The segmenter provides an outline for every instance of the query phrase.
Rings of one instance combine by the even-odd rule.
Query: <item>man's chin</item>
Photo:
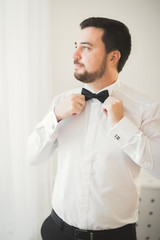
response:
[[[83,75],[76,72],[74,73],[74,77],[78,80],[82,82],[85,82],[85,79]]]
[[[87,77],[86,75],[75,72],[74,75],[75,78],[80,81],[84,83],[90,83],[95,81],[95,80]]]

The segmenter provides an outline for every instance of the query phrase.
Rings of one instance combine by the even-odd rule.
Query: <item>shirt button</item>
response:
[[[52,127],[53,130],[55,128],[55,124],[53,124]]]

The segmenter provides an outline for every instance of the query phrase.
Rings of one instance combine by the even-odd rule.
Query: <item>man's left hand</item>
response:
[[[112,127],[116,125],[124,116],[123,111],[123,105],[122,101],[114,97],[108,97],[105,101],[102,106],[102,108],[104,112],[108,118],[109,123]]]

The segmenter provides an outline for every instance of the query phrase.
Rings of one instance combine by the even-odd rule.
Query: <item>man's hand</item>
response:
[[[102,108],[104,112],[108,118],[109,123],[112,127],[118,123],[124,116],[123,111],[123,105],[122,101],[114,97],[108,97],[105,101],[102,106]]]
[[[79,115],[82,111],[85,105],[85,99],[84,95],[78,94],[73,94],[66,98],[55,107],[54,111],[57,118],[57,121],[63,120],[63,119],[67,118],[72,115]]]

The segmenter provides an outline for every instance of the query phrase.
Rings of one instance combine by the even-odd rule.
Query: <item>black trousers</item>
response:
[[[83,238],[77,238],[70,235],[64,231],[59,228],[50,216],[43,222],[41,230],[42,239],[45,240],[83,240]],[[94,239],[94,235],[93,238],[93,240],[121,240],[121,239],[126,240],[136,240],[136,229],[135,224],[130,224],[128,225],[118,229],[118,232],[117,229],[103,231],[104,233],[104,234],[96,235],[96,239]]]

